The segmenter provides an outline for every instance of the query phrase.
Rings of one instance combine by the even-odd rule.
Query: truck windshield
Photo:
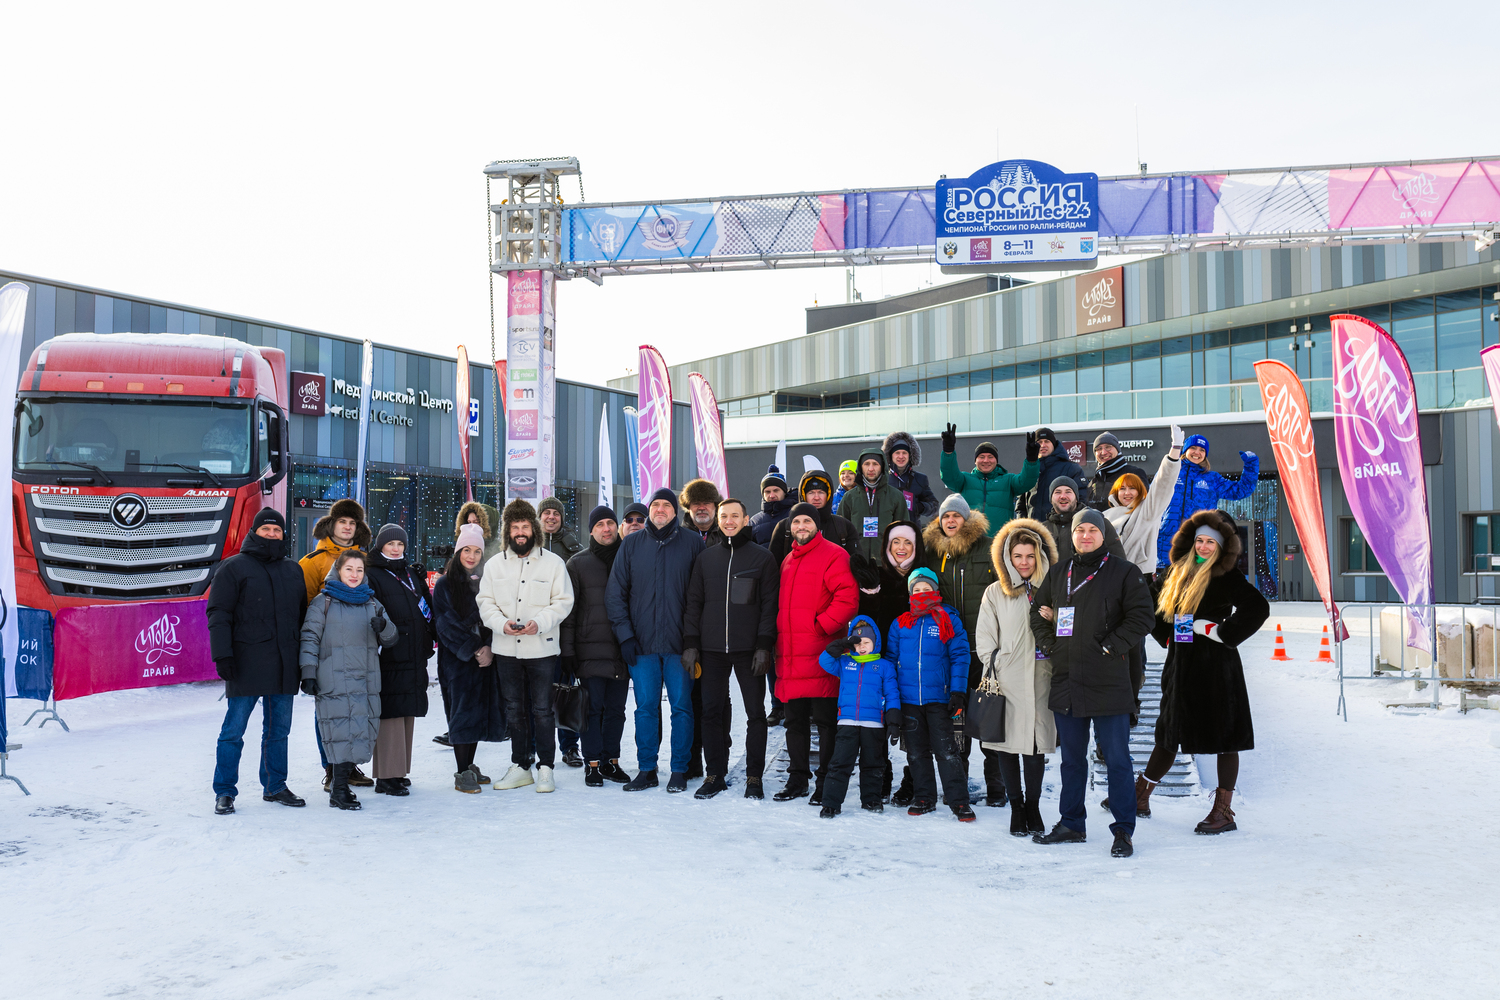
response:
[[[105,400],[60,397],[23,399],[18,407],[16,462],[17,472],[77,468],[60,463],[82,463],[108,472],[183,475],[178,466],[200,467],[219,476],[243,476],[251,473],[251,408],[249,402],[205,400]]]

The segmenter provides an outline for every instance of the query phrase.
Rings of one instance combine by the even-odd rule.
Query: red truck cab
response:
[[[237,553],[256,513],[266,505],[284,513],[289,466],[286,359],[283,351],[209,335],[72,333],[50,339],[35,350],[20,378],[15,428],[13,489],[16,581],[20,604],[51,611],[84,605],[202,598],[221,559]]]

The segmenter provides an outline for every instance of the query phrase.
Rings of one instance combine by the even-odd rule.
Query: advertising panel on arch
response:
[[[1093,173],[1068,174],[1049,164],[1033,160],[1007,160],[987,165],[964,179],[942,178],[936,182],[935,257],[939,265],[954,270],[1070,270],[1090,267],[1098,257],[1097,239],[1099,230],[1098,175]]]

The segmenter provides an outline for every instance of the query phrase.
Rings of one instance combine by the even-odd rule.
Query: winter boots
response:
[[[961,822],[975,822],[977,817],[968,803],[954,805],[950,805],[950,808],[956,818]]]
[[[1036,835],[1044,834],[1046,829],[1040,813],[1039,801],[1033,800],[1026,804],[1025,808],[1026,826],[1027,832]]]
[[[374,784],[376,793],[397,796],[406,796],[410,794],[407,786],[403,784],[400,779],[377,779]]]
[[[348,763],[332,764],[332,777],[330,791],[330,806],[336,808],[344,810],[360,810],[362,806],[356,797],[350,790],[350,774],[355,765]]]
[[[585,778],[585,783],[586,787],[602,787],[604,783],[604,778],[600,771],[600,766],[598,762],[587,762]]]
[[[764,796],[763,782],[760,777],[747,777],[744,797],[748,799],[763,800]]]
[[[899,806],[910,804],[915,796],[914,788],[911,777],[909,766],[903,766],[903,777],[897,790],[891,797],[892,804]]]
[[[808,804],[814,806],[822,806],[823,787],[824,783],[823,778],[817,778],[815,784],[813,794],[810,796]]]
[[[773,801],[782,802],[809,795],[809,789],[807,781],[801,778],[789,778],[784,788],[773,796]]]
[[[1142,773],[1136,777],[1135,787],[1136,811],[1137,817],[1150,818],[1151,814],[1149,799],[1158,783],[1149,779]],[[1109,809],[1109,799],[1105,798],[1101,803],[1102,808]]]
[[[671,772],[667,787],[668,793],[678,793],[685,792],[687,788],[688,777],[686,772]]]
[[[374,780],[365,775],[358,766],[351,763],[347,782],[350,787],[369,787],[374,785]]]
[[[983,767],[983,772],[985,784],[985,807],[1002,807],[1006,805],[1008,800],[1006,787],[1000,771],[1000,763],[997,752],[992,751],[984,752]]]
[[[1233,789],[1219,788],[1215,790],[1214,803],[1209,815],[1195,827],[1195,833],[1202,835],[1213,835],[1236,830],[1235,813],[1230,807]]]
[[[325,775],[323,783],[323,790],[327,792],[331,791],[334,768],[331,764],[325,766]]]
[[[659,782],[656,769],[640,771],[635,778],[622,785],[623,790],[627,792],[635,792],[659,786]]]
[[[706,776],[704,783],[695,793],[695,799],[709,799],[726,790],[727,786],[722,777],[710,774]]]
[[[471,764],[468,769],[474,774],[476,782],[482,785],[491,784],[491,778],[483,774],[480,770],[477,764]]]
[[[1014,797],[1010,801],[1011,808],[1010,835],[1017,837],[1025,837],[1029,832],[1025,805]]]
[[[602,763],[600,767],[600,775],[607,781],[618,783],[623,785],[631,780],[628,774],[620,767],[618,759],[611,759]]]
[[[477,794],[482,790],[473,771],[466,769],[455,773],[455,790],[468,794]]]

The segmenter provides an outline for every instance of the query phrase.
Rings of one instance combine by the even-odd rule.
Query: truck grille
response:
[[[52,594],[138,601],[166,597],[195,596],[204,593],[220,558],[233,501],[228,497],[145,497],[105,495],[58,496],[30,494],[32,530],[40,573]]]

